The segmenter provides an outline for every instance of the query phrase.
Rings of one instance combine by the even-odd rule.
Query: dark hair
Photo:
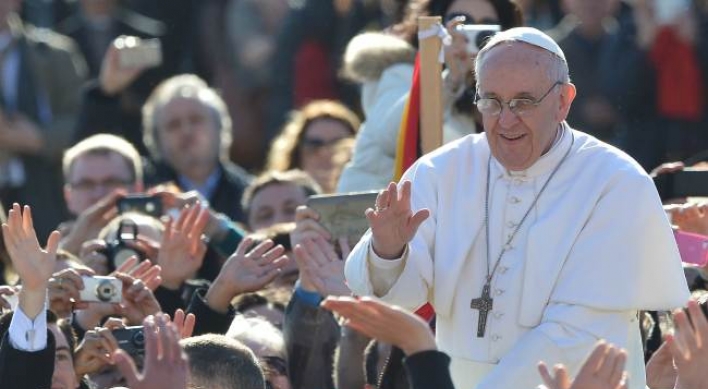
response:
[[[301,187],[306,196],[322,193],[322,190],[315,180],[307,173],[298,169],[291,169],[293,170],[281,171],[272,170],[264,173],[254,179],[244,191],[242,198],[242,206],[248,215],[254,197],[262,190],[270,185],[281,184],[289,184]]]
[[[251,389],[266,389],[265,378],[253,352],[239,341],[222,335],[212,334],[207,334],[199,336],[183,339],[180,343],[189,358],[190,374],[194,383],[205,387]]]

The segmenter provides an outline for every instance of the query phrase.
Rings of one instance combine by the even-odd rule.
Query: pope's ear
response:
[[[566,120],[572,103],[576,95],[576,88],[574,84],[570,83],[565,83],[560,86],[561,90],[560,95],[560,101],[557,118],[559,122]]]

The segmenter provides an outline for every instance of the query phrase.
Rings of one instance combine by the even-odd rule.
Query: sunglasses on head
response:
[[[445,20],[445,24],[456,18],[460,17],[464,18],[463,24],[478,24],[482,25],[487,24],[500,24],[499,21],[493,18],[483,18],[478,20],[474,18],[470,15],[466,13],[462,12],[454,12],[446,15]]]

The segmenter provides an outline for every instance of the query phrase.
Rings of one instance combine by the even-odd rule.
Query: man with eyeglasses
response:
[[[78,143],[66,151],[63,158],[64,188],[64,196],[68,209],[77,220],[61,225],[62,238],[61,247],[74,254],[78,255],[83,242],[96,238],[99,231],[117,214],[115,203],[122,194],[143,192],[143,166],[141,158],[135,147],[124,139],[111,134],[97,134]]]
[[[631,388],[644,388],[645,373],[637,310],[682,307],[689,296],[673,236],[652,181],[631,157],[591,136],[571,128],[565,120],[576,93],[563,52],[551,38],[534,28],[513,28],[495,35],[476,58],[477,91],[475,103],[482,117],[485,134],[470,135],[421,158],[406,174],[399,186],[393,183],[378,196],[375,209],[366,210],[371,229],[348,257],[345,271],[350,289],[360,295],[374,295],[412,310],[429,301],[436,309],[438,346],[451,356],[451,372],[457,388],[533,388],[542,382],[535,366],[542,360],[549,364],[563,363],[574,376],[599,339],[605,339],[626,349]]]

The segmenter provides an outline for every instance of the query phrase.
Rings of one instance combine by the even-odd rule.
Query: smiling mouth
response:
[[[521,139],[525,137],[526,135],[527,134],[510,135],[500,134],[501,137],[506,140],[511,141],[516,141]]]

